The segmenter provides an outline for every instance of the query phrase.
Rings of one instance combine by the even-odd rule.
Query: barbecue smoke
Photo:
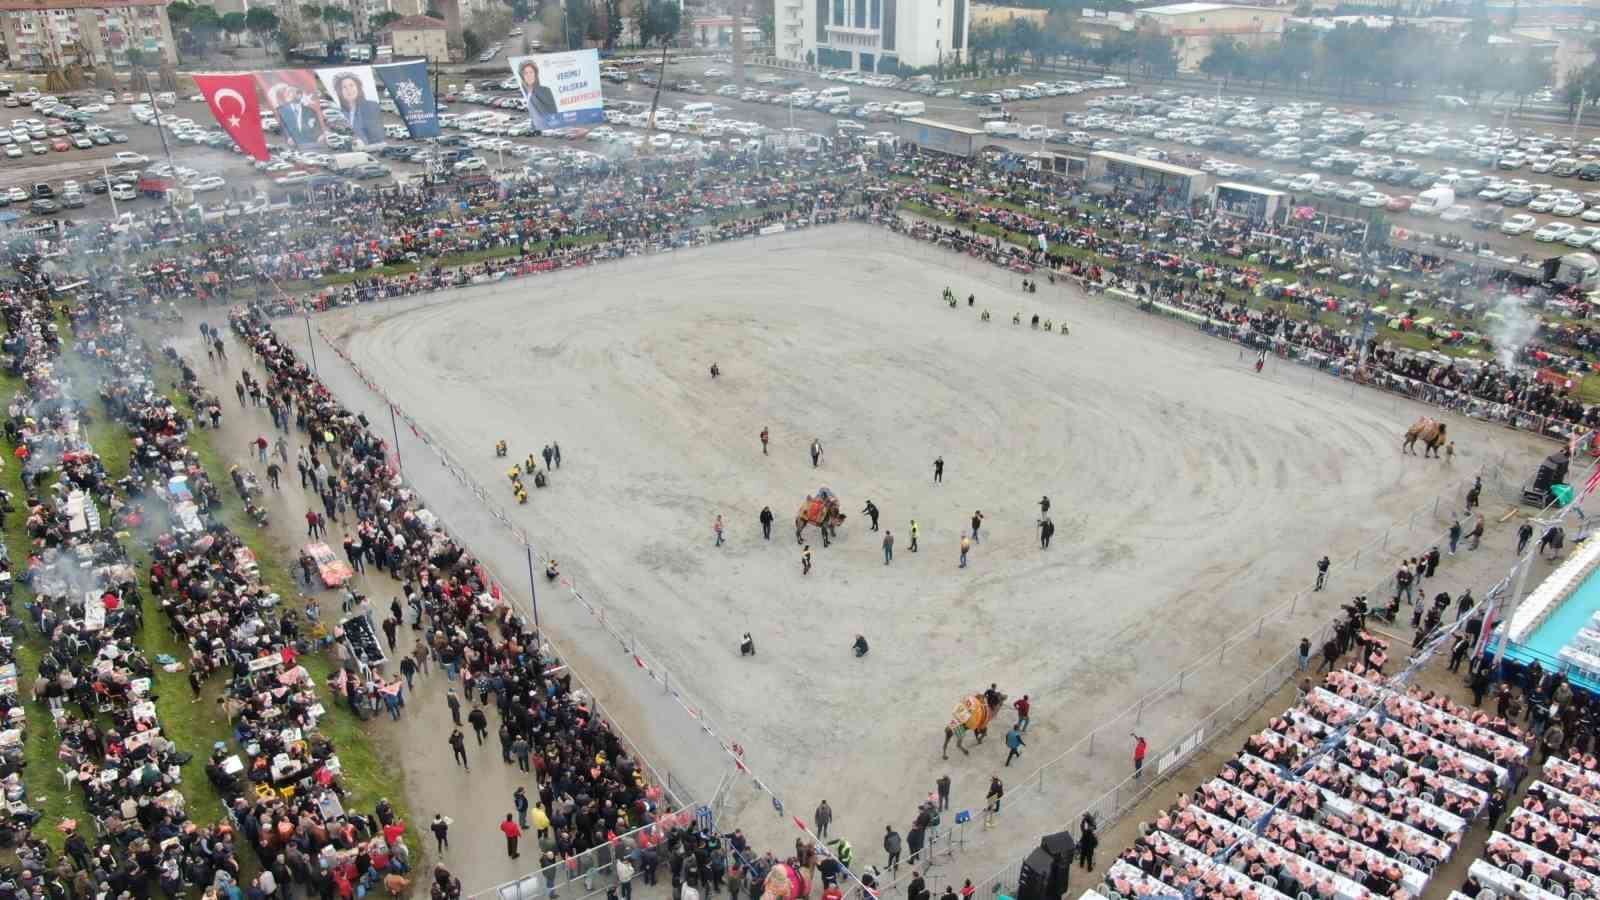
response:
[[[1488,331],[1493,343],[1497,361],[1508,370],[1513,369],[1522,349],[1536,335],[1538,323],[1537,316],[1527,308],[1525,300],[1517,295],[1507,294],[1501,296],[1490,312],[1498,314],[1499,318],[1490,318]]]

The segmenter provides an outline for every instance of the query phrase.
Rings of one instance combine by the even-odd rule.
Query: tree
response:
[[[302,22],[319,33],[321,32],[321,6],[315,3],[304,3],[299,6],[299,10]]]
[[[237,45],[239,36],[246,31],[247,26],[245,14],[240,12],[231,12],[222,16],[220,22],[222,30],[232,36]]]
[[[347,10],[336,6],[328,5],[321,8],[321,19],[328,26],[328,33],[332,35],[337,33],[337,26],[343,25],[348,26],[352,24],[354,20],[353,14]]]
[[[1200,71],[1210,76],[1222,78],[1225,90],[1230,79],[1239,73],[1244,61],[1239,43],[1225,39],[1213,41],[1210,51],[1199,65]]]
[[[184,0],[175,0],[168,7],[168,17],[171,27],[175,30],[181,30],[186,27],[196,8],[194,4]]]
[[[1178,62],[1171,37],[1160,33],[1152,29],[1141,29],[1136,35],[1134,41],[1134,58],[1145,74],[1164,79],[1176,74]]]
[[[589,33],[594,17],[594,8],[590,0],[565,0],[564,6],[565,10],[564,37],[561,45],[567,49],[582,49],[585,37]]]
[[[640,21],[640,42],[647,45],[653,41],[663,45],[675,39],[680,29],[680,12],[678,6],[671,0],[649,0]]]
[[[482,40],[476,32],[470,29],[467,29],[462,32],[462,37],[463,45],[466,55],[470,59],[476,59],[482,51],[483,47]]]
[[[247,29],[256,36],[258,42],[265,46],[267,37],[279,28],[280,20],[277,14],[270,9],[263,7],[251,7],[245,14]]]
[[[392,11],[383,11],[370,16],[368,22],[369,31],[373,33],[379,33],[387,29],[390,25],[404,17],[400,14]]]
[[[614,50],[623,32],[623,24],[622,4],[621,0],[606,0],[605,12],[606,24],[606,30],[604,39],[606,50]]]
[[[214,8],[202,6],[194,8],[188,16],[183,32],[185,39],[184,44],[189,51],[199,55],[205,55],[222,30],[222,22]]]

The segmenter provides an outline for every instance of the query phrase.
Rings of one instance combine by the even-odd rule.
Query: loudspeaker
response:
[[[1051,873],[1055,858],[1041,847],[1031,852],[1025,859],[1019,872],[1016,900],[1048,900],[1052,896],[1048,893]]]
[[[1041,840],[1041,848],[1055,857],[1064,858],[1070,861],[1074,856],[1076,848],[1076,841],[1070,831],[1063,831],[1053,834],[1044,836]]]

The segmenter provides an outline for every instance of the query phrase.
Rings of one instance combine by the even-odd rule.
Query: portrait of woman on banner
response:
[[[364,96],[362,80],[354,72],[342,72],[335,75],[332,80],[335,100],[357,140],[367,144],[380,144],[385,142],[386,138],[379,105],[376,99]]]
[[[525,59],[519,64],[518,73],[522,94],[529,112],[530,122],[535,129],[544,130],[560,126],[560,112],[553,91],[542,83],[540,70],[532,59]]]

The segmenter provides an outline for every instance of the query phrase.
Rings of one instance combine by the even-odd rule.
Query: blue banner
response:
[[[437,105],[429,81],[426,60],[380,65],[372,67],[384,85],[412,139],[437,137],[440,133]]]

